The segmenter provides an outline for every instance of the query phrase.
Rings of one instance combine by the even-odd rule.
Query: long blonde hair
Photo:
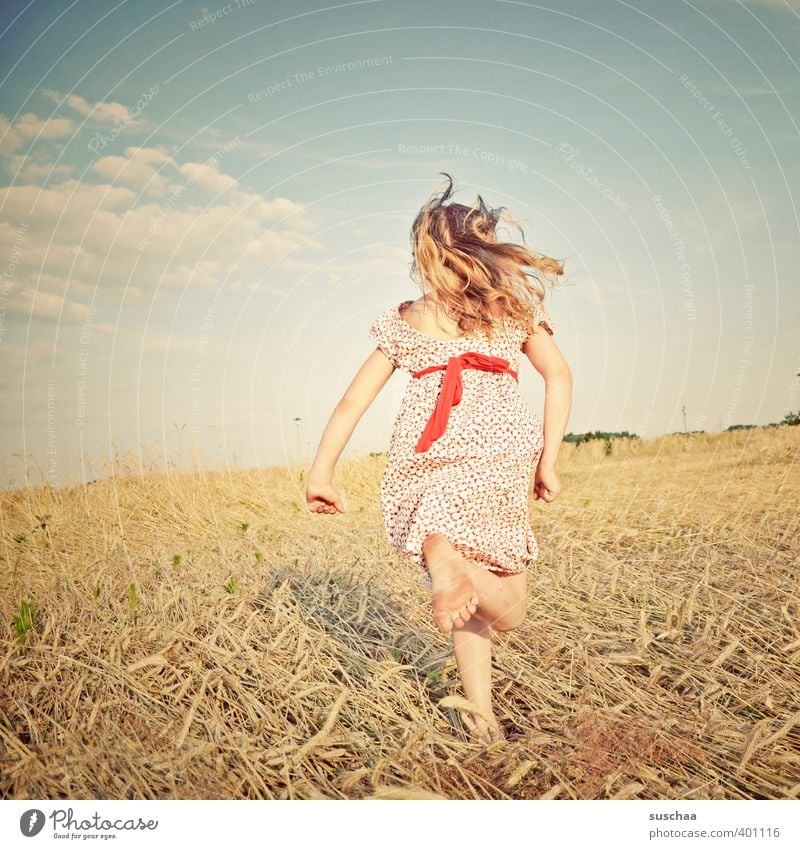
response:
[[[410,276],[424,289],[425,282],[432,287],[436,301],[450,318],[457,323],[464,336],[482,328],[491,340],[497,319],[515,319],[533,334],[538,312],[537,307],[544,301],[544,285],[539,275],[526,269],[537,269],[548,283],[555,285],[556,277],[563,274],[563,261],[537,254],[525,244],[522,229],[504,207],[488,208],[479,194],[473,207],[453,202],[447,203],[453,192],[453,181],[449,174],[439,171],[449,180],[446,190],[434,192],[415,218],[411,230],[413,257]],[[523,244],[496,241],[495,229],[499,221],[510,223],[521,233]],[[552,282],[547,278],[548,273],[555,275]]]

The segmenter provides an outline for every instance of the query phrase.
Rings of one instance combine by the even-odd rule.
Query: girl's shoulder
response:
[[[408,326],[409,330],[412,334],[419,334],[420,338],[432,342],[444,342],[459,341],[465,338],[456,321],[449,317],[423,296],[416,300],[405,300],[398,307],[398,314],[402,323]]]
[[[425,298],[414,300],[408,299],[390,310],[390,320],[395,321],[399,319],[400,325],[411,326],[412,332],[417,332],[418,327],[428,337],[436,336],[444,330],[450,332],[450,339],[464,338],[458,331],[457,324],[450,319],[431,319],[430,307]],[[494,336],[518,337],[524,340],[529,338],[532,332],[530,328],[543,327],[550,336],[555,335],[552,317],[543,302],[535,301],[532,310],[532,321],[526,322],[510,314],[493,317],[492,323]],[[483,337],[485,332],[479,331],[478,336]],[[413,322],[407,321],[410,316]]]
[[[387,307],[374,318],[369,329],[369,334],[371,338],[380,337],[390,337],[395,338],[403,333],[403,325],[409,326],[401,316],[401,311],[412,301],[404,301],[399,304],[395,304]]]

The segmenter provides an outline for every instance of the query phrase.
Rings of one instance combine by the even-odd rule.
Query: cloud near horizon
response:
[[[0,187],[0,257],[14,257],[14,272],[5,285],[7,312],[80,323],[91,302],[132,303],[158,298],[158,290],[175,286],[220,287],[281,293],[280,274],[290,273],[292,279],[319,266],[292,253],[299,248],[312,252],[323,247],[311,236],[319,227],[302,205],[284,196],[265,198],[244,188],[236,177],[226,172],[225,152],[201,160],[176,147],[130,145],[92,160],[87,148],[81,179],[75,177],[78,167],[68,162],[63,150],[79,129],[70,118],[41,118],[30,112],[13,122],[0,113],[0,164],[9,172],[10,184]],[[117,104],[91,104],[75,95],[70,106],[80,112],[107,120],[120,115]],[[22,152],[23,145],[32,143],[30,151]],[[227,146],[235,151],[237,139]]]

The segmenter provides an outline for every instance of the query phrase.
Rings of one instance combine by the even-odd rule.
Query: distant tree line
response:
[[[594,440],[601,440],[608,443],[611,439],[641,439],[637,434],[633,434],[627,431],[617,432],[607,432],[596,430],[597,431],[580,434],[567,433],[562,441],[575,443],[579,445],[583,442]]]
[[[638,440],[642,438],[638,435],[627,431],[613,432],[596,430],[592,432],[580,433],[566,433],[563,439],[564,442],[575,443],[576,447],[585,442],[600,440],[605,443],[605,454],[612,454],[612,441],[620,439],[631,439]],[[778,427],[796,425],[800,424],[800,410],[796,413],[787,413],[781,422],[775,422],[764,425],[742,424],[732,425],[726,428],[725,432],[762,427]],[[677,431],[670,435],[679,435],[705,433],[704,429],[692,431]],[[386,452],[369,452],[370,457],[382,457]]]
[[[762,426],[750,424],[741,424],[729,426],[725,431],[731,431],[745,429],[751,429],[757,427],[777,427],[797,425],[800,424],[800,410],[796,413],[790,412],[786,414],[781,422],[772,422]]]

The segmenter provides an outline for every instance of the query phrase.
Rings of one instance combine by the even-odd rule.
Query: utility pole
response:
[[[682,406],[683,418],[683,428],[685,434],[687,432],[686,419],[686,410],[685,406],[686,405]]]

